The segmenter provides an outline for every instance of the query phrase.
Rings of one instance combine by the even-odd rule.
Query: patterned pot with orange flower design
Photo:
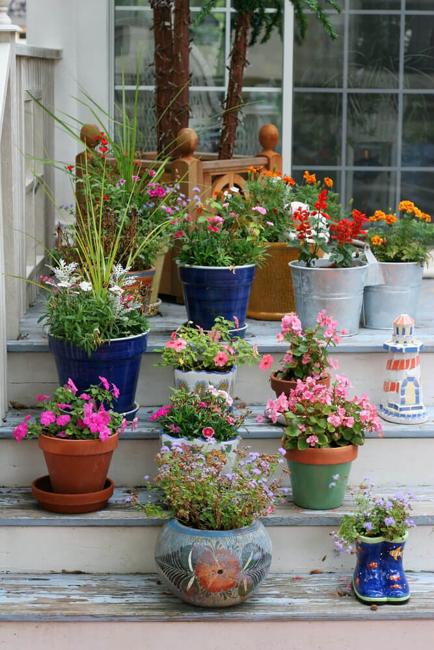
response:
[[[155,558],[159,572],[165,583],[173,593],[181,599],[191,604],[204,607],[227,607],[236,605],[246,600],[267,575],[271,564],[271,540],[262,523],[258,521],[247,527],[225,531],[201,530],[190,528],[173,519],[166,523],[161,532],[156,545]]]

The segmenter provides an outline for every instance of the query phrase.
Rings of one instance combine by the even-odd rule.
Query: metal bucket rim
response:
[[[362,264],[364,263],[359,264],[349,267],[339,267],[333,268],[325,266],[309,267],[299,260],[295,260],[288,263],[289,266],[294,268],[301,269],[308,271],[322,271],[320,272],[326,271],[335,273],[340,271],[342,272],[355,271],[359,271],[368,268],[369,264],[368,263]]]

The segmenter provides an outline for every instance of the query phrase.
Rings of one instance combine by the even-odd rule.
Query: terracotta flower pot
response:
[[[112,495],[114,490],[114,482],[110,479],[106,480],[103,490],[90,493],[76,494],[64,494],[53,491],[49,476],[43,476],[32,482],[32,493],[34,497],[44,509],[53,512],[64,514],[75,514],[93,512],[104,508]]]
[[[285,380],[280,378],[274,372],[270,377],[270,385],[278,398],[283,392],[287,396],[289,396],[290,391],[296,387],[297,380],[293,379],[289,380]],[[330,386],[331,377],[327,372],[326,376],[318,382],[328,387]]]
[[[255,277],[252,287],[247,313],[248,317],[255,319],[276,321],[281,320],[285,313],[295,311],[295,302],[290,269],[288,265],[292,261],[297,260],[299,256],[299,249],[282,242],[267,244],[267,256],[262,266],[257,268]]]
[[[49,474],[52,490],[64,494],[86,494],[100,491],[104,488],[113,452],[118,445],[118,434],[116,433],[105,441],[97,440],[69,440],[43,435],[39,436],[39,446],[43,451]]]
[[[342,503],[344,498],[352,461],[357,457],[358,447],[353,444],[341,447],[329,448],[311,448],[303,450],[287,450],[286,455],[290,473],[293,497],[294,502],[297,506],[308,509],[325,510],[339,507]]]

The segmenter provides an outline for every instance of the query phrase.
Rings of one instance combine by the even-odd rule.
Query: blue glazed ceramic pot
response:
[[[125,338],[114,339],[100,347],[89,355],[83,350],[68,342],[48,335],[49,347],[55,358],[60,385],[65,384],[70,377],[81,393],[91,385],[100,383],[99,376],[105,377],[119,388],[120,394],[119,398],[114,401],[114,410],[125,414],[128,419],[132,419],[138,407],[135,401],[135,396],[139,374],[142,354],[146,351],[148,332]]]
[[[173,519],[164,525],[156,544],[155,558],[159,572],[165,584],[179,598],[191,604],[203,607],[227,607],[236,605],[246,600],[267,575],[271,564],[271,540],[262,523],[258,521],[247,527],[228,531],[208,531],[189,528]]]
[[[357,562],[353,578],[353,589],[359,600],[368,603],[403,603],[409,601],[410,593],[402,562],[403,552],[407,535],[403,538],[392,541],[388,541],[381,537],[372,538],[361,536],[356,544]]]
[[[244,337],[246,314],[251,288],[255,274],[255,265],[249,265],[233,267],[212,267],[183,265],[179,264],[179,271],[180,279],[183,286],[185,303],[189,320],[207,330],[213,327],[216,317],[221,316],[228,320],[234,320],[235,316],[239,322],[239,329],[233,331],[234,335]]]

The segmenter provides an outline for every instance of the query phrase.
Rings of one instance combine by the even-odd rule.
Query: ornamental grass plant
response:
[[[387,213],[378,209],[369,219],[369,241],[375,255],[380,262],[414,262],[422,265],[429,260],[429,250],[432,246],[434,241],[434,227],[431,222],[431,216],[421,211],[413,202],[404,200],[399,203],[398,214],[391,212]]]

